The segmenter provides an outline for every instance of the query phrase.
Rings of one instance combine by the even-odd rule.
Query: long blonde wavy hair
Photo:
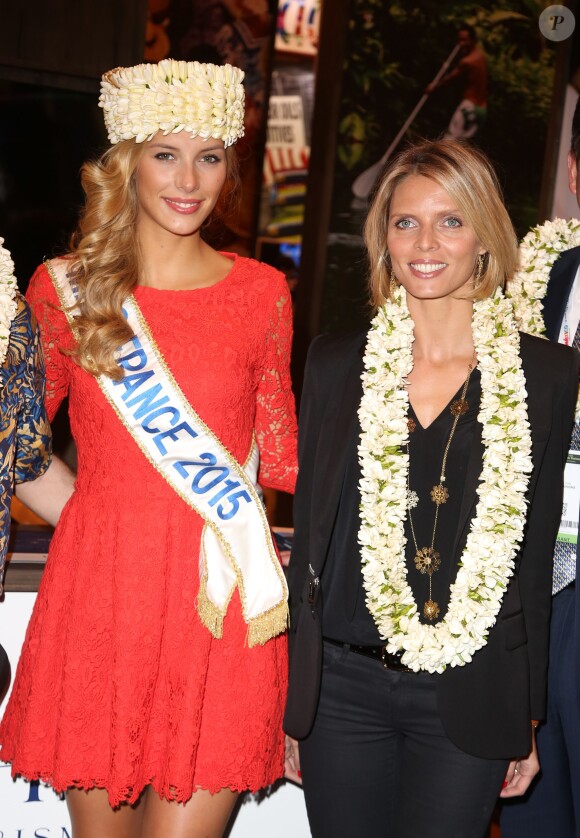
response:
[[[139,209],[135,176],[145,145],[128,140],[112,146],[98,160],[86,162],[81,169],[81,181],[85,196],[85,204],[77,228],[70,241],[70,274],[78,289],[78,317],[74,319],[77,342],[75,349],[70,351],[82,368],[94,375],[104,374],[116,380],[123,378],[123,372],[115,362],[115,351],[132,337],[133,333],[122,314],[122,304],[137,286],[141,268],[141,260],[136,231],[136,223]],[[235,203],[235,196],[240,186],[236,153],[231,147],[226,152],[227,178],[214,213],[223,217]]]

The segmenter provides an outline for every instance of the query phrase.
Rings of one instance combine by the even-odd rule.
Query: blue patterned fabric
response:
[[[576,571],[576,545],[574,544],[557,541],[555,545],[554,552],[553,578],[552,593],[555,594],[562,590],[575,579]]]
[[[573,543],[569,543],[560,541],[556,541],[554,551],[553,580],[552,593],[555,594],[562,590],[575,579],[576,573],[577,549],[577,545]],[[580,451],[580,424],[577,420],[573,430],[570,446],[570,451]],[[580,349],[580,323],[575,334],[572,346],[577,349]],[[579,514],[576,510],[575,517]]]
[[[10,530],[10,508],[14,482],[26,482],[39,476],[47,469],[51,459],[51,432],[44,406],[44,393],[45,389],[44,366],[37,325],[25,300],[19,294],[17,313],[11,325],[8,350],[4,363],[0,368],[1,389],[0,394],[0,594],[2,590],[2,583]]]

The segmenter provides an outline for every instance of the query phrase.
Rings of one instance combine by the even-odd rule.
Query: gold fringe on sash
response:
[[[248,647],[265,644],[269,640],[283,632],[287,629],[289,622],[289,610],[286,600],[282,602],[255,618],[251,619],[248,625],[247,640]]]
[[[288,628],[289,612],[286,601],[282,601],[264,613],[250,620],[246,637],[247,646],[264,645],[267,641],[284,632]],[[197,600],[197,610],[202,623],[216,639],[221,639],[223,632],[223,623],[225,612],[220,609],[208,598],[205,586],[202,581]]]
[[[223,623],[225,612],[219,609],[208,597],[205,585],[202,581],[197,600],[197,610],[202,623],[216,639],[221,639],[223,631]]]

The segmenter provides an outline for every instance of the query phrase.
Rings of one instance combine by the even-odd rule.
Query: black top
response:
[[[328,559],[325,564],[322,579],[323,596],[322,623],[324,636],[354,644],[373,645],[382,643],[373,619],[366,606],[358,543],[360,494],[358,488],[361,476],[357,453],[361,425],[357,422],[351,439],[344,441],[348,448],[346,467],[337,514],[330,541]],[[445,616],[451,585],[458,569],[453,560],[462,532],[458,531],[459,512],[463,496],[463,489],[474,433],[481,437],[481,427],[477,419],[481,394],[480,372],[476,367],[471,376],[466,396],[469,410],[460,417],[448,454],[445,486],[449,493],[448,501],[440,506],[434,549],[440,554],[441,566],[432,576],[432,597],[440,607],[439,621]],[[410,460],[409,487],[419,495],[419,503],[411,512],[419,549],[431,545],[435,508],[430,496],[431,488],[439,483],[443,454],[452,426],[451,404],[460,396],[462,386],[439,416],[425,429],[421,426],[410,406],[409,415],[415,426],[409,437]],[[434,624],[422,617],[422,610],[429,593],[429,577],[415,568],[415,549],[408,516],[405,525],[408,578],[423,622]]]

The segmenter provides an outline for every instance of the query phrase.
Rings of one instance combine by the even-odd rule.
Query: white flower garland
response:
[[[183,130],[193,136],[222,139],[226,148],[244,135],[244,104],[243,71],[231,65],[218,65],[165,59],[157,64],[143,64],[126,68],[115,68],[102,76],[99,105],[104,111],[104,116],[110,142],[116,144],[122,140],[133,139],[138,143],[151,139],[160,130],[165,135]]]
[[[14,274],[14,264],[8,250],[3,247],[4,239],[0,237],[0,367],[4,363],[8,349],[11,324],[17,312],[17,303],[16,299],[17,289],[17,283]],[[0,381],[0,389],[2,384]]]
[[[362,469],[360,542],[367,604],[382,637],[388,641],[388,652],[402,652],[402,662],[414,671],[442,672],[448,666],[466,665],[476,651],[485,645],[489,628],[494,625],[523,534],[526,515],[526,493],[532,468],[530,430],[527,415],[525,380],[519,354],[519,337],[510,303],[499,290],[493,297],[474,303],[472,331],[481,375],[482,396],[478,419],[481,424],[484,451],[477,506],[444,619],[434,625],[422,624],[407,576],[404,530],[408,466],[405,448],[409,435],[407,423],[408,399],[406,379],[412,368],[413,323],[409,313],[404,290],[399,288],[373,319],[364,357],[363,396],[359,410],[362,431],[359,453]]]
[[[519,268],[507,285],[506,296],[513,301],[515,318],[520,330],[536,336],[545,336],[545,329],[543,314],[543,302],[546,292],[552,267],[562,253],[580,244],[580,221],[576,219],[567,220],[556,219],[533,228],[523,239],[519,248]]]
[[[512,301],[516,322],[520,330],[539,337],[545,337],[545,325],[543,315],[543,302],[546,295],[552,267],[563,252],[580,245],[580,219],[556,219],[534,227],[522,240],[519,250],[519,268],[507,285],[506,294]],[[580,421],[580,392],[579,392],[575,414],[576,422]]]

